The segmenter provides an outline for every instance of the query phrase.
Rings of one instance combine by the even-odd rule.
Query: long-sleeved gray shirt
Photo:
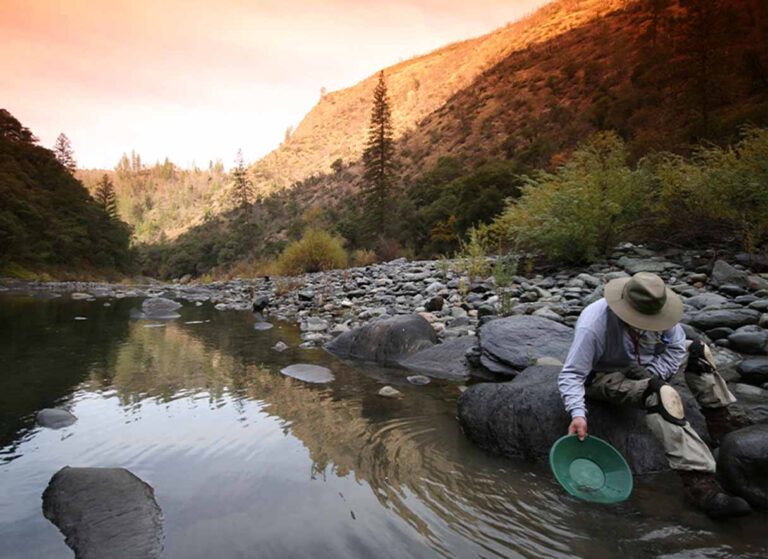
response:
[[[585,382],[591,371],[610,371],[621,370],[636,360],[652,374],[666,380],[676,373],[685,358],[686,351],[684,330],[679,324],[668,330],[662,332],[642,331],[639,341],[639,352],[635,352],[635,345],[625,324],[610,310],[605,299],[600,299],[583,310],[577,322],[573,341],[558,380],[558,385],[566,410],[574,417],[586,417],[585,394]]]

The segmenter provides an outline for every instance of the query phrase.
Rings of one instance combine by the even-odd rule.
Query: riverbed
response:
[[[300,331],[293,322],[275,321],[272,329],[256,329],[253,313],[185,303],[176,321],[135,320],[140,298],[78,300],[41,294],[2,294],[0,309],[0,558],[74,557],[57,528],[43,517],[40,498],[52,475],[63,466],[125,467],[152,486],[163,515],[166,558],[314,557],[766,557],[766,514],[717,524],[683,503],[678,479],[671,473],[638,479],[632,499],[615,507],[580,503],[564,494],[545,467],[491,456],[474,447],[461,432],[454,415],[462,383],[434,380],[426,385],[410,385],[407,371],[342,362],[318,348],[302,349]],[[327,384],[306,383],[280,374],[281,369],[300,362],[328,367],[336,378]],[[66,408],[79,418],[73,425],[56,431],[35,426],[35,412],[48,407]],[[376,394],[385,383],[403,392],[402,399],[385,399]],[[289,347],[281,353],[272,348],[279,340]]]

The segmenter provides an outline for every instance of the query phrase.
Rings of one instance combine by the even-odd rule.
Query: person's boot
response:
[[[715,408],[702,408],[702,412],[706,420],[707,427],[714,447],[718,446],[722,438],[728,433],[748,426],[752,424],[747,417],[742,414],[737,415],[731,412],[727,406]]]
[[[714,473],[698,471],[680,471],[685,496],[688,501],[711,518],[722,518],[743,516],[751,513],[751,507],[744,499],[726,493],[715,477]]]

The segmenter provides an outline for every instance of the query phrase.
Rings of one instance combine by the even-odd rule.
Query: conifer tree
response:
[[[242,207],[248,205],[252,194],[253,186],[247,172],[247,168],[243,158],[242,150],[238,150],[235,162],[235,166],[232,172],[233,188],[232,193],[233,201],[237,207]]]
[[[117,219],[117,204],[114,190],[114,186],[107,174],[104,174],[97,184],[97,188],[94,194],[94,198],[98,205],[113,219]]]
[[[56,141],[53,149],[56,159],[73,175],[77,166],[70,140],[64,133],[60,133]]]
[[[391,112],[384,74],[382,70],[379,75],[378,82],[374,92],[374,100],[369,127],[366,147],[363,154],[364,170],[364,178],[365,216],[372,231],[384,233],[387,217],[387,211],[391,201],[391,197],[395,174],[395,163],[394,159],[395,151],[391,118]]]

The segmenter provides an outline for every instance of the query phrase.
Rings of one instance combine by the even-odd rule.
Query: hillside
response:
[[[23,275],[32,272],[44,272],[49,270],[60,275],[87,275],[91,272],[122,270],[128,263],[129,230],[124,223],[113,219],[89,196],[88,192],[56,159],[52,152],[38,145],[35,136],[5,109],[0,109],[0,274]]]
[[[684,151],[700,140],[731,141],[742,123],[765,124],[768,113],[768,52],[765,5],[759,0],[676,1],[668,0],[561,0],[548,5],[531,16],[482,37],[458,43],[385,69],[391,101],[395,134],[400,141],[402,177],[406,181],[432,167],[441,155],[459,155],[479,159],[513,157],[522,154],[538,165],[558,164],[576,143],[598,129],[615,129],[630,141],[633,154],[640,155],[652,150]],[[331,163],[340,157],[354,174],[363,147],[375,78],[371,77],[353,87],[326,95],[300,124],[288,141],[251,167],[256,184],[267,191],[328,171]],[[349,176],[328,186],[349,186]]]
[[[174,239],[190,228],[204,223],[211,216],[230,209],[229,190],[230,182],[221,162],[211,162],[206,169],[182,169],[168,160],[152,165],[145,165],[137,154],[131,154],[130,158],[124,155],[114,170],[87,169],[77,171],[76,175],[91,193],[95,191],[97,183],[105,173],[114,184],[119,217],[132,227],[134,239],[140,243],[156,243]]]
[[[454,44],[384,69],[393,109],[392,115],[396,138],[417,127],[418,123],[445,105],[451,97],[471,86],[480,75],[512,53],[524,50],[579,27],[622,6],[625,2],[618,0],[563,0],[546,6],[530,16],[484,36]],[[346,162],[356,161],[360,157],[365,140],[376,74],[349,88],[326,94],[301,122],[289,138],[278,148],[251,167],[256,186],[266,192],[316,174],[328,172],[332,162],[339,158]]]

